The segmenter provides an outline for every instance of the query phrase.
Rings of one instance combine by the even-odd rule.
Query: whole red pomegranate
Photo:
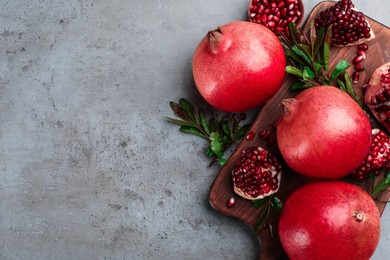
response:
[[[281,214],[279,224],[279,234],[281,243],[287,254],[292,260],[323,259],[341,260],[350,259],[368,260],[373,254],[379,241],[380,233],[380,217],[378,209],[374,201],[366,191],[356,185],[339,181],[322,181],[308,184],[294,191],[286,201]]]
[[[192,66],[195,83],[200,93],[207,102],[218,109],[230,112],[238,112],[256,108],[275,94],[279,89],[284,79],[286,63],[283,48],[280,42],[273,32],[266,27],[258,24],[242,21],[237,21],[219,27],[215,30],[208,32],[196,49],[193,56]]]
[[[307,89],[300,93],[294,98],[287,99],[282,101],[284,112],[277,125],[277,142],[282,156],[290,167],[297,172],[307,176],[332,179],[344,177],[349,174],[359,166],[365,158],[369,151],[371,143],[371,126],[368,118],[360,106],[345,92],[335,87],[329,86],[318,86]]]
[[[366,104],[370,109],[375,118],[386,128],[389,133],[390,131],[390,62],[382,65],[374,71],[371,77],[369,82],[366,86],[365,98],[364,100]]]

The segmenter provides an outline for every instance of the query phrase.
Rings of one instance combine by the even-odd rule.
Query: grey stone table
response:
[[[235,0],[219,1],[127,0],[52,0],[0,0],[0,177],[0,259],[253,259],[257,252],[257,241],[251,230],[237,221],[221,215],[211,208],[208,202],[209,188],[219,170],[218,166],[208,167],[209,162],[203,154],[207,144],[196,137],[181,134],[176,127],[166,121],[163,116],[172,116],[168,102],[185,96],[200,105],[205,105],[194,87],[191,71],[191,57],[195,47],[208,30],[234,20],[245,20],[246,10],[249,1]],[[369,16],[385,24],[390,25],[386,0],[368,1],[355,1],[356,6]],[[382,221],[381,241],[373,259],[386,259],[386,251],[390,236],[390,212],[386,208]],[[319,1],[304,0],[306,10],[311,10]]]

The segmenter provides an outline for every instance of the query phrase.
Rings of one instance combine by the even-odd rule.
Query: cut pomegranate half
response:
[[[351,0],[339,0],[336,4],[321,12],[319,16],[315,20],[315,25],[317,28],[321,27],[325,27],[332,26],[332,44],[335,46],[349,46],[358,45],[364,42],[367,42],[375,38],[375,35],[370,26],[368,21],[363,13],[357,10]]]
[[[261,147],[250,147],[243,151],[236,166],[232,171],[234,187],[234,192],[238,195],[249,200],[257,200],[271,195],[277,192],[279,188],[281,179],[281,165],[275,157],[269,152]]]
[[[388,170],[390,167],[390,142],[389,138],[385,132],[377,128],[372,130],[372,142],[370,150],[366,158],[363,162],[360,167],[353,172],[352,175],[356,180],[362,181],[366,180],[372,172],[376,177],[384,170]]]
[[[303,4],[301,0],[251,0],[248,9],[248,17],[250,22],[261,24],[267,27],[271,30],[277,35],[282,32],[288,35],[288,24],[292,22],[296,23],[298,25],[302,22],[303,18],[304,10]]]
[[[375,70],[370,79],[369,83],[365,85],[366,89],[364,100],[365,104],[367,105],[374,116],[385,129],[390,133],[390,62],[385,64],[384,64]]]

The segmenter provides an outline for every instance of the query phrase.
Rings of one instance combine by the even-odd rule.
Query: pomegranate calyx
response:
[[[358,222],[362,222],[363,221],[365,217],[364,213],[363,213],[359,211],[355,211],[353,215],[354,220]]]
[[[283,110],[283,115],[285,116],[290,114],[297,110],[297,106],[298,107],[300,103],[297,99],[293,98],[288,98],[281,101],[281,105]]]
[[[209,31],[207,35],[209,44],[209,49],[212,54],[216,54],[220,52],[220,51],[224,51],[228,49],[229,48],[231,44],[231,40],[227,37],[225,37],[220,27],[217,27],[217,29]]]

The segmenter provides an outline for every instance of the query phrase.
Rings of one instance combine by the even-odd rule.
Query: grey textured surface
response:
[[[191,72],[191,57],[195,47],[208,30],[231,21],[244,19],[249,1],[236,0],[218,1],[184,1],[162,0],[131,1],[75,0],[62,1],[36,0],[30,1],[0,0],[0,171],[0,259],[253,259],[257,253],[257,240],[248,227],[235,220],[222,216],[212,209],[208,202],[209,188],[218,171],[217,165],[208,169],[208,162],[203,154],[206,144],[197,138],[179,133],[176,127],[166,122],[163,117],[172,115],[168,102],[185,96],[200,105],[205,104],[195,90]],[[390,18],[385,10],[387,0],[359,1],[354,3],[368,15],[385,24],[390,25]],[[382,238],[373,259],[386,259],[386,250],[390,237],[390,214],[387,208],[382,219]],[[319,1],[305,0],[306,11],[312,9]]]

